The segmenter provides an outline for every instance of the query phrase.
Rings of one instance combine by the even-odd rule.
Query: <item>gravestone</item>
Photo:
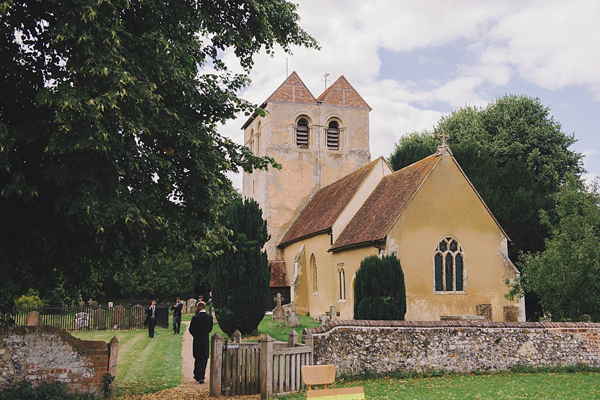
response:
[[[113,330],[124,329],[126,329],[125,322],[125,318],[126,314],[124,306],[118,305],[112,309],[110,324]]]
[[[141,305],[137,304],[131,309],[130,320],[130,329],[135,329],[142,328],[145,320],[145,309],[146,308]]]
[[[296,313],[296,306],[294,302],[290,303],[291,306],[289,315],[286,316],[286,326],[290,327],[291,326],[300,326],[300,322],[299,318]]]
[[[187,300],[186,309],[186,313],[195,313],[196,307],[196,300],[195,298],[191,298]]]
[[[278,293],[276,297],[273,299],[277,304],[274,310],[273,311],[272,320],[275,322],[283,322],[286,320],[285,316],[285,312],[281,304],[283,298],[281,294],[282,293]]]
[[[91,311],[92,325],[93,328],[99,330],[106,330],[106,311],[103,309],[98,309]]]
[[[75,315],[75,329],[80,329],[89,327],[89,314],[86,312],[81,312],[76,314]]]
[[[504,318],[504,322],[518,322],[519,314],[519,308],[515,306],[504,306],[503,309]]]
[[[36,311],[32,311],[27,314],[26,319],[26,326],[40,326],[40,314]]]
[[[330,310],[331,311],[324,313],[329,317],[330,321],[335,321],[337,316],[339,316],[339,312],[336,311],[336,306],[332,306],[331,305]]]
[[[108,308],[113,308],[114,305],[113,302],[108,302]]]
[[[478,316],[482,316],[486,319],[484,320],[491,322],[492,320],[492,305],[490,304],[480,304],[476,305],[476,312]]]

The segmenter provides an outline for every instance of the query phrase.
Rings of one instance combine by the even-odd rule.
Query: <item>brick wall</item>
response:
[[[44,382],[52,382],[57,381],[67,383],[68,388],[73,391],[101,394],[104,384],[104,377],[108,374],[115,376],[118,345],[118,341],[115,337],[109,343],[98,341],[86,341],[78,339],[63,330],[53,327],[14,327],[0,330],[0,390],[16,385],[23,380],[31,382],[34,386]]]
[[[587,323],[517,322],[513,323],[468,321],[335,321],[318,328],[306,329],[303,335],[303,341],[312,339],[314,347],[314,360],[316,364],[335,364],[337,374],[356,374],[367,371],[382,373],[400,370],[405,372],[414,371],[442,370],[463,373],[476,370],[483,371],[506,370],[516,365],[545,366],[567,366],[582,363],[600,368],[600,352],[599,343],[600,323]]]

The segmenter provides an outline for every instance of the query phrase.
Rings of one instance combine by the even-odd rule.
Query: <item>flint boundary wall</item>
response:
[[[101,395],[104,387],[104,381],[107,374],[115,377],[118,352],[118,341],[115,337],[109,342],[81,340],[60,329],[53,327],[45,326],[43,327],[13,327],[0,330],[0,390],[12,387],[25,380],[36,386],[44,382],[65,382],[69,391],[92,393]]]
[[[517,365],[540,366],[568,366],[582,363],[591,366],[600,367],[600,323],[517,322],[453,321],[386,321],[338,320],[317,328],[305,329],[303,335],[304,344],[312,338],[315,364],[335,364],[337,375],[353,375],[365,372],[385,373],[394,371],[423,372],[434,370],[462,373],[476,371],[496,371],[505,370]]]

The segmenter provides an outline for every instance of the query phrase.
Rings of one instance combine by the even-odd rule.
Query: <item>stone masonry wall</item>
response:
[[[0,330],[0,390],[16,385],[23,380],[29,381],[35,386],[45,382],[65,382],[70,390],[74,391],[101,394],[104,384],[104,377],[109,373],[114,377],[116,372],[117,338],[108,343],[99,341],[84,341],[76,338],[65,331],[54,327],[14,327]]]
[[[505,370],[517,365],[544,366],[566,366],[581,363],[600,368],[600,350],[599,345],[600,323],[523,323],[456,321],[353,321],[335,321],[318,328],[306,329],[303,335],[304,342],[312,336],[315,364],[335,364],[337,374],[356,374],[367,371],[382,373],[400,370],[405,372],[414,371],[442,370],[463,373],[476,370],[485,371]]]

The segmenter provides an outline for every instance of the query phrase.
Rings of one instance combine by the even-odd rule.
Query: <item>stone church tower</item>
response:
[[[316,99],[297,75],[294,71],[261,106],[268,113],[264,116],[253,115],[244,125],[244,143],[257,155],[271,157],[283,167],[279,170],[271,168],[267,171],[257,171],[243,174],[242,197],[255,199],[259,204],[267,221],[271,240],[265,245],[269,260],[281,259],[277,245],[289,227],[314,193],[319,189],[332,183],[370,162],[369,131],[369,106],[347,80],[342,75]]]

